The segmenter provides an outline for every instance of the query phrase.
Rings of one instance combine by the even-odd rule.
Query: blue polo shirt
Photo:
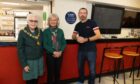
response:
[[[94,20],[92,20],[88,19],[87,21],[83,23],[81,22],[77,23],[77,25],[75,27],[74,32],[79,34],[79,36],[81,36],[85,38],[88,38],[95,35],[94,30],[99,28]],[[96,46],[95,42],[91,41],[93,42],[79,43],[79,50],[86,51],[92,51],[90,50],[95,51],[96,51]]]

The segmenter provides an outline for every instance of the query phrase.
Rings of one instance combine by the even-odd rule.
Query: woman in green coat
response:
[[[48,77],[48,83],[46,84],[61,84],[60,81],[60,72],[62,60],[63,56],[62,55],[63,52],[65,47],[66,47],[66,42],[64,36],[63,30],[59,28],[58,27],[59,23],[59,19],[57,15],[55,14],[51,14],[48,19],[48,26],[49,26],[48,28],[44,30],[43,35],[43,41],[44,47],[46,51],[47,55],[47,64],[48,74],[47,79]]]
[[[29,14],[27,17],[27,25],[24,29],[20,31],[17,44],[18,52],[18,54],[19,60],[23,68],[23,80],[26,80],[26,84],[37,84],[37,81],[38,77],[42,75],[43,73],[43,56],[42,54],[43,50],[42,46],[43,42],[42,37],[43,35],[41,31],[37,26],[38,22],[38,20],[37,16],[33,14]]]

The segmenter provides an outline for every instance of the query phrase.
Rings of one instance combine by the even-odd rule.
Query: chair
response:
[[[121,54],[122,48],[118,47],[109,48],[111,47],[107,48],[104,48],[103,53],[103,57],[101,63],[100,71],[99,75],[100,73],[99,78],[99,84],[101,80],[101,75],[103,67],[104,59],[105,57],[110,59],[114,61],[114,72],[113,70],[114,74],[113,79],[113,83],[115,84],[116,78],[116,74],[118,77],[118,74],[120,67],[121,62],[123,67],[123,71],[124,75],[123,73],[124,77],[124,84],[125,84],[125,76],[124,67],[123,56]],[[118,62],[118,66],[117,68],[117,63],[115,62]],[[119,53],[115,51],[118,51],[119,49]]]
[[[140,62],[139,63],[138,70],[137,77],[139,77],[140,67]],[[138,46],[137,47],[137,53],[139,53],[140,54],[139,50],[140,46],[140,45]],[[140,56],[139,55],[139,59],[140,61]]]
[[[134,71],[135,69],[134,69],[135,68],[134,65],[135,65],[136,57],[138,57],[139,56],[139,53],[138,53],[138,47],[137,46],[124,46],[122,50],[122,53],[124,56],[128,56],[132,58],[133,62],[132,62],[132,68],[130,73],[130,76],[129,77],[131,77],[132,72],[133,73],[133,77],[132,77],[132,84],[134,84]],[[126,50],[126,47],[128,49],[129,48],[129,50]],[[140,73],[138,72],[138,73]],[[134,49],[135,48],[135,49]],[[135,51],[134,50],[135,50]]]

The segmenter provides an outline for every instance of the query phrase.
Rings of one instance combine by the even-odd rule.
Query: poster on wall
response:
[[[74,24],[75,23],[77,18],[75,13],[71,11],[70,11],[66,13],[65,18],[65,19],[68,24]]]
[[[15,36],[14,29],[14,18],[13,11],[9,10],[0,10],[0,36]]]

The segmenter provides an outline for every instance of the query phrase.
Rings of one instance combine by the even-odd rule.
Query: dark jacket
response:
[[[24,67],[28,65],[27,62],[27,60],[32,60],[40,58],[42,56],[43,50],[42,46],[43,38],[42,31],[40,29],[36,28],[35,30],[35,34],[33,35],[30,31],[28,27],[29,26],[26,27],[22,30],[20,31],[17,44],[18,54],[19,59],[21,63],[22,67]],[[33,38],[23,31],[25,30],[30,33],[34,36],[38,35],[39,30],[40,31],[40,35],[38,40],[34,38]],[[40,45],[37,45],[37,41],[41,42],[40,43]]]
[[[51,53],[52,54],[55,50],[54,51],[53,46],[52,42],[53,44],[52,39],[52,35],[51,30],[52,29],[48,28],[44,30],[43,34],[44,40],[43,41],[43,45],[45,49],[47,52],[47,53]],[[57,40],[59,44],[59,46],[60,46],[58,51],[62,51],[63,52],[66,46],[66,39],[65,41],[63,30],[59,28],[57,28],[57,36],[58,40]]]

